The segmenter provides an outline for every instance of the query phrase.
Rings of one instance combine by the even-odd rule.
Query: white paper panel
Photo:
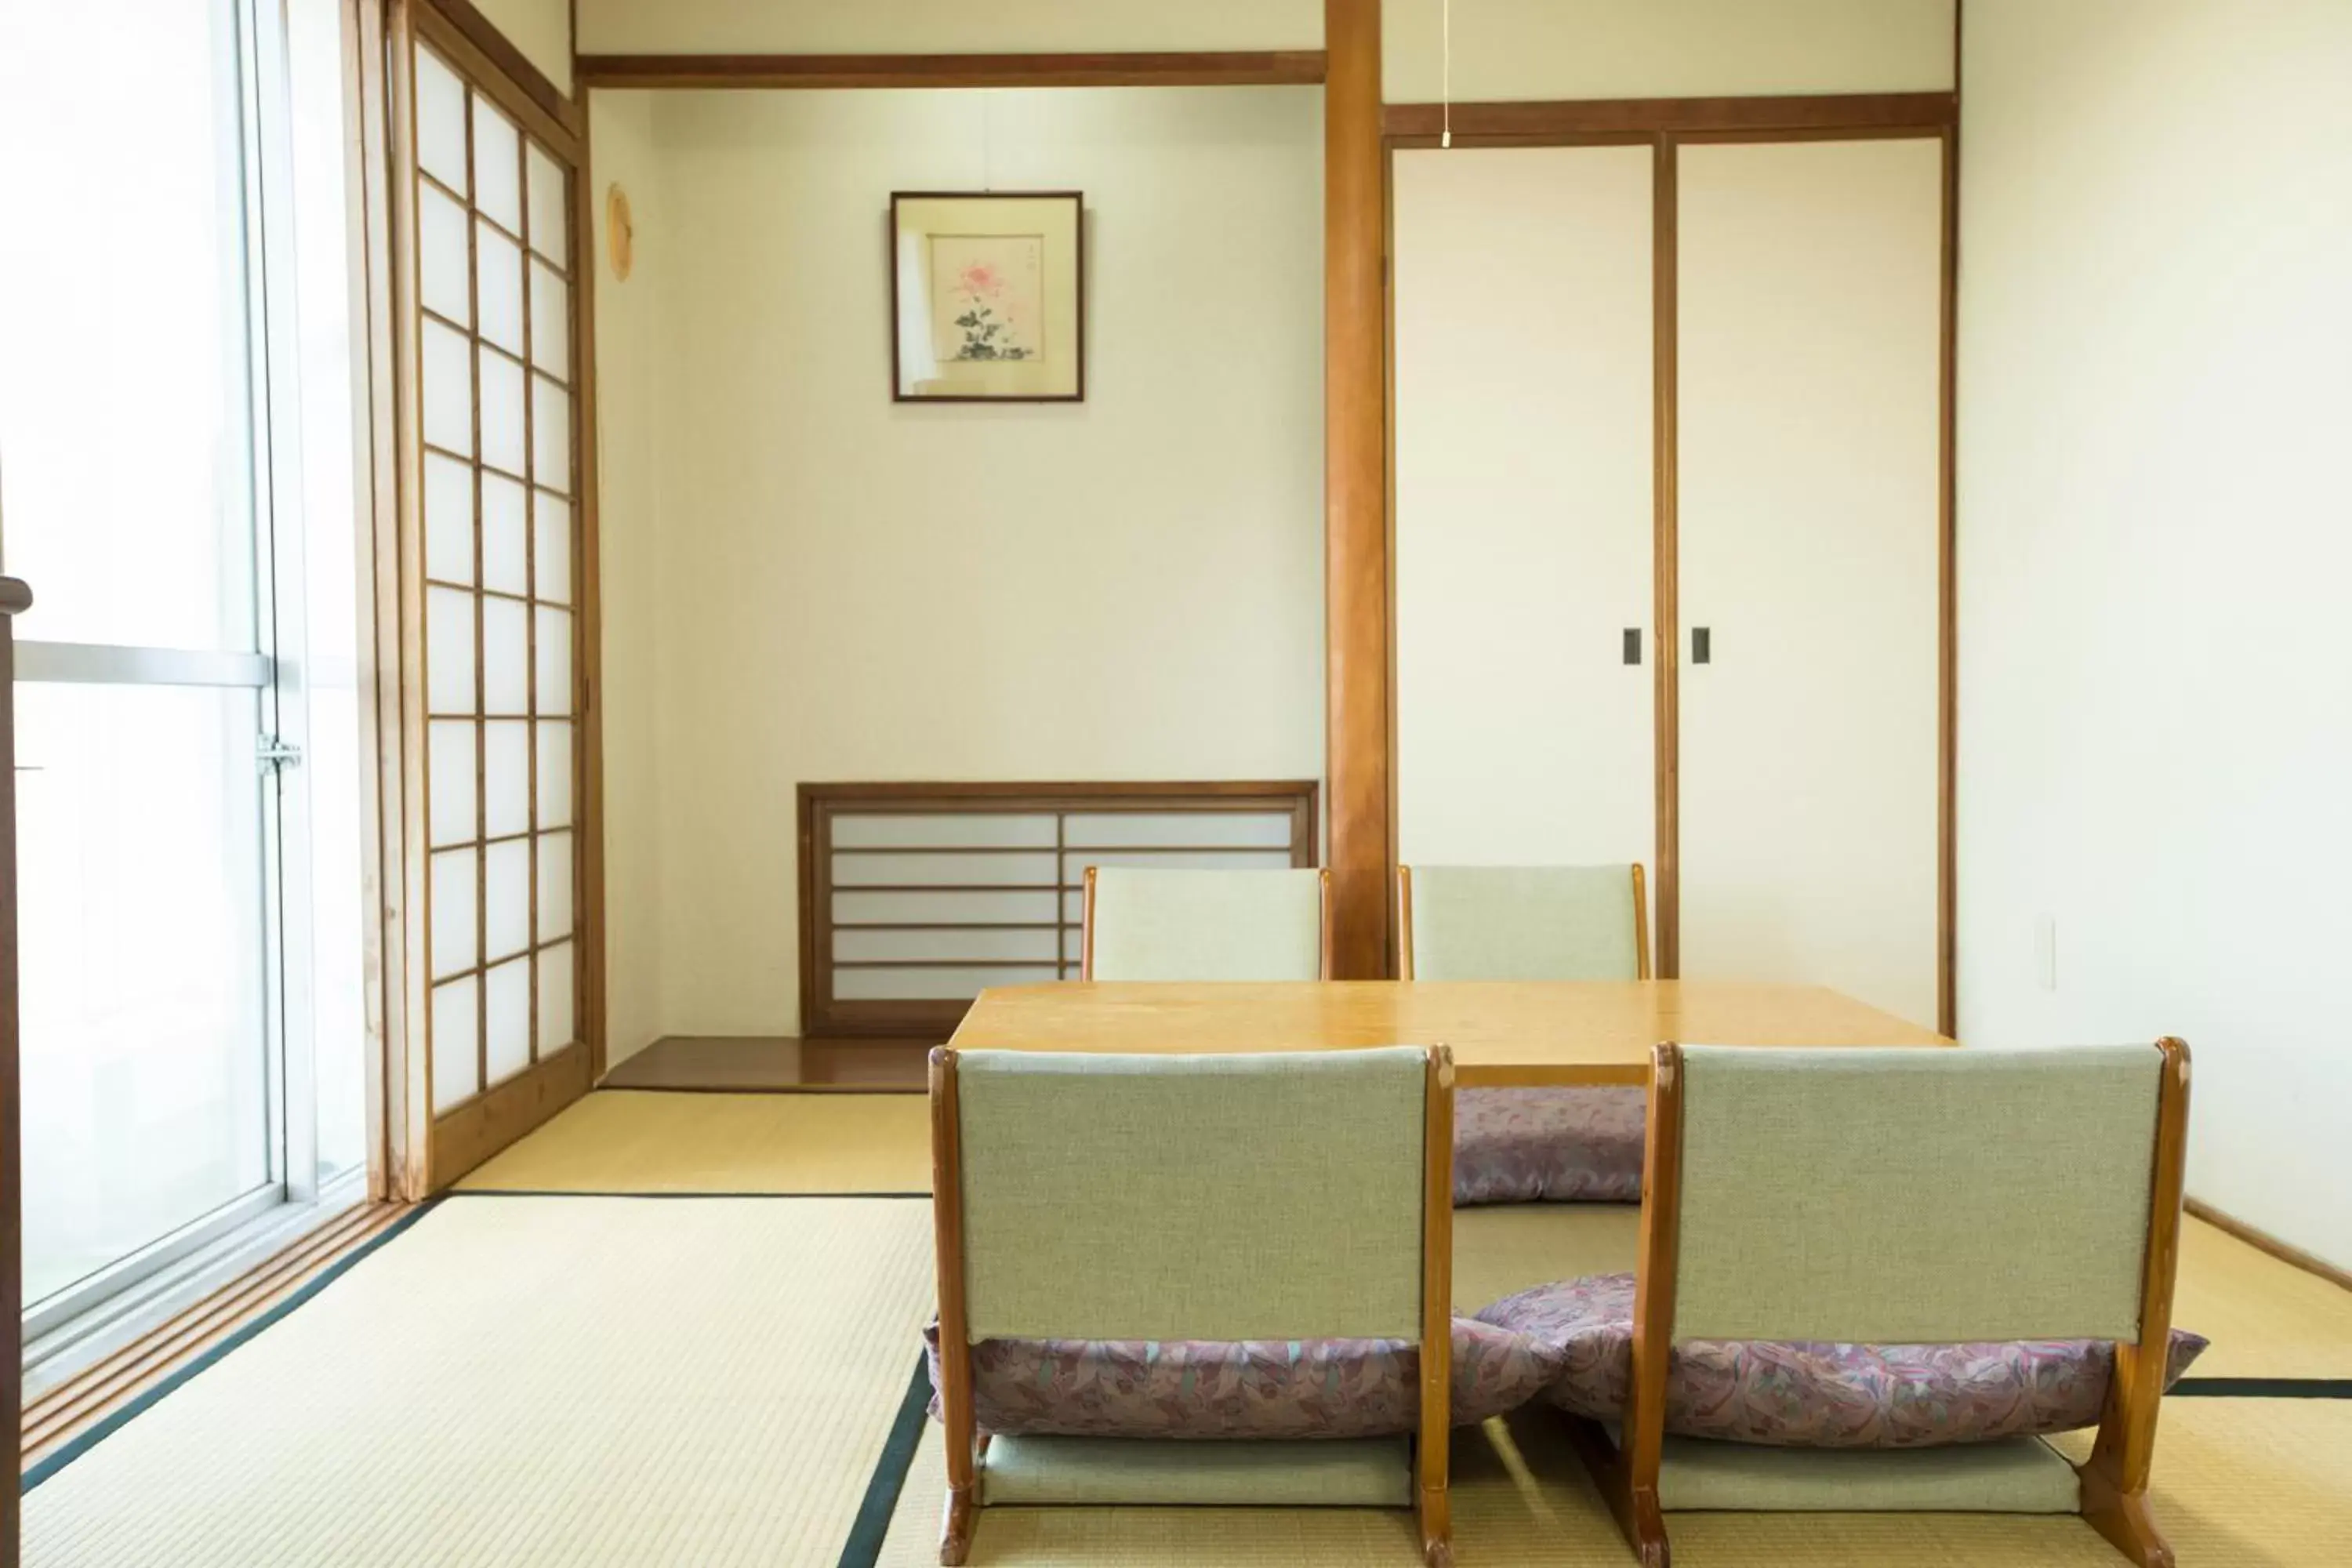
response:
[[[570,379],[568,286],[558,274],[543,263],[534,260],[530,266],[530,362],[544,372],[568,383]]]
[[[530,842],[522,838],[487,846],[484,851],[484,937],[488,960],[495,962],[522,951],[530,945]]]
[[[422,342],[425,440],[429,444],[467,457],[473,453],[473,395],[468,342],[461,333],[438,322],[427,321],[423,325]]]
[[[428,452],[423,459],[426,576],[444,582],[472,584],[475,574],[472,469],[461,462]]]
[[[420,184],[418,214],[419,285],[421,302],[426,308],[461,324],[470,323],[472,317],[468,283],[467,218],[461,204],[431,185]]]
[[[1169,870],[1241,869],[1286,869],[1291,864],[1287,851],[1251,850],[1188,850],[1162,853],[1125,850],[1092,849],[1066,854],[1065,881],[1073,886],[1082,886],[1084,870],[1088,866],[1128,867]]]
[[[487,1062],[490,1082],[496,1084],[526,1068],[530,1060],[530,962],[526,956],[497,966],[487,973]]]
[[[1071,923],[1081,923],[1084,918],[1084,901],[1082,889],[1066,892],[1062,895],[1063,906],[1062,910],[1064,921]]]
[[[527,153],[529,186],[529,239],[532,249],[564,265],[568,259],[568,204],[565,192],[566,176],[561,165],[534,143],[530,145]]]
[[[489,348],[478,349],[480,400],[481,461],[486,465],[520,477],[523,472],[526,433],[524,427],[522,371],[520,365]]]
[[[479,310],[479,335],[520,355],[524,352],[523,316],[523,286],[521,251],[515,242],[486,222],[476,221],[476,289]]]
[[[1064,927],[1061,931],[1062,949],[1065,959],[1073,968],[1071,978],[1076,978],[1078,966],[1083,965],[1084,951],[1084,935],[1082,928]]]
[[[478,601],[473,594],[460,589],[428,587],[426,591],[426,621],[427,703],[430,712],[447,715],[467,714],[477,710],[474,607]]]
[[[548,942],[571,934],[573,923],[573,837],[569,832],[542,835],[537,841],[539,884],[538,942]]]
[[[982,928],[949,931],[835,931],[833,940],[834,958],[838,962],[867,961],[954,960],[1054,961],[1059,949],[1056,929],[1019,930]]]
[[[537,955],[538,984],[538,1054],[542,1059],[572,1042],[574,1033],[574,944],[567,942],[542,951]]]
[[[1286,813],[1215,811],[1196,813],[1129,813],[1074,814],[1066,820],[1065,841],[1070,847],[1199,846],[1208,847],[1262,847],[1286,849],[1290,841],[1290,816]]]
[[[479,1089],[478,980],[470,976],[435,988],[432,994],[432,1055],[433,1102],[436,1113],[470,1099]]]
[[[429,50],[421,47],[415,51],[416,141],[419,163],[425,172],[461,194],[469,189],[467,167],[466,89],[457,74]]]
[[[572,601],[571,509],[568,502],[546,490],[536,490],[533,496],[535,544],[533,595],[541,599],[567,604]]]
[[[1017,851],[1005,853],[940,854],[837,854],[834,857],[833,879],[835,888],[900,885],[1052,886],[1055,880],[1055,859],[1054,854]]]
[[[429,810],[428,838],[434,847],[471,842],[478,837],[477,807],[476,724],[471,721],[434,721],[428,726]]]
[[[1055,964],[1032,967],[847,969],[836,967],[834,973],[834,995],[841,1000],[969,1000],[986,987],[1054,982],[1059,975]]]
[[[535,647],[538,713],[549,715],[570,714],[572,710],[572,616],[569,611],[543,606],[535,606],[537,637]]]
[[[533,400],[533,478],[540,486],[568,495],[572,494],[571,462],[570,397],[563,388],[540,376],[532,377]]]
[[[527,525],[524,488],[519,481],[485,470],[481,476],[482,552],[482,585],[489,589],[519,595],[528,593]]]
[[[478,960],[478,850],[467,848],[436,852],[429,860],[431,910],[430,936],[432,974],[436,979],[474,967]]]
[[[537,827],[543,829],[571,825],[572,810],[572,724],[567,721],[541,721],[537,725]]]
[[[486,837],[496,838],[530,830],[530,738],[528,721],[517,720],[493,720],[483,724],[483,780]]]
[[[496,714],[524,715],[529,691],[528,607],[518,602],[495,598],[483,598],[484,711]]]
[[[512,232],[520,232],[520,150],[517,128],[487,99],[478,92],[474,94],[474,165],[477,183],[473,197],[476,208]]]
[[[838,815],[831,819],[832,844],[841,847],[908,847],[916,848],[982,847],[1052,848],[1055,842],[1055,818],[1051,815],[993,813],[961,815],[878,814],[867,815]]]
[[[833,897],[833,914],[836,923],[1048,923],[1055,919],[1055,902],[1053,891],[903,893],[836,890]]]

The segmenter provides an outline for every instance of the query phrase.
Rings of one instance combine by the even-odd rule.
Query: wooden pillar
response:
[[[13,634],[10,618],[30,606],[31,595],[25,584],[14,578],[0,578],[0,1423],[13,1446],[21,1425],[22,1200],[16,952],[16,820],[13,755]],[[16,1568],[19,1561],[19,1489],[12,1484],[0,1492],[0,1568]]]
[[[1378,978],[1391,973],[1391,592],[1386,499],[1384,156],[1381,132],[1381,52],[1380,0],[1326,0],[1326,510],[1327,763],[1335,979]]]

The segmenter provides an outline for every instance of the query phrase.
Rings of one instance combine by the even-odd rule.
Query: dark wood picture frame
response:
[[[1084,403],[1087,388],[1086,211],[1083,193],[1074,190],[1048,191],[893,191],[886,221],[885,262],[889,282],[890,379],[892,401],[902,404]],[[1068,202],[1072,209],[1070,265],[1074,289],[1076,368],[1072,390],[1066,393],[922,393],[910,391],[902,374],[901,299],[898,240],[902,203],[929,201]]]

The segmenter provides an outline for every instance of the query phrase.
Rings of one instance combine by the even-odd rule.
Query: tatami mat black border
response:
[[[2183,1377],[2168,1391],[2167,1396],[2284,1399],[2352,1399],[2352,1379],[2276,1378],[2273,1377]]]
[[[911,1378],[874,1470],[837,1563],[837,1568],[875,1568],[918,1448],[928,1415],[931,1391],[926,1356],[919,1352]]]
[[[412,1227],[442,1201],[438,1196],[423,1203],[317,1275],[283,1300],[226,1337],[222,1342],[81,1433],[22,1474],[19,1492],[27,1494],[180,1387],[304,1305],[372,1254]]]

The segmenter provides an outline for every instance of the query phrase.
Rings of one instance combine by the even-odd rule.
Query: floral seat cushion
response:
[[[1676,1343],[1668,1374],[1665,1426],[1670,1434],[1757,1444],[1825,1448],[1906,1448],[2046,1435],[2094,1426],[2101,1419],[2113,1367],[2113,1344],[2098,1340],[1901,1345],[1698,1340]],[[1623,1410],[1630,1375],[1634,1276],[1627,1272],[1546,1284],[1495,1302],[1475,1314],[1478,1321],[1526,1333],[1559,1352],[1563,1369],[1544,1397],[1565,1411],[1600,1420],[1615,1420]],[[2171,1335],[2166,1376],[2168,1388],[2209,1343],[2200,1336],[2177,1330]]]
[[[1419,1426],[1418,1345],[1402,1339],[1161,1342],[999,1339],[971,1346],[976,1425],[982,1433],[1208,1439],[1350,1438],[1409,1433]],[[1514,1409],[1538,1396],[1561,1371],[1561,1354],[1522,1333],[1458,1317],[1453,1322],[1452,1419],[1464,1426]],[[925,1329],[935,1418],[940,1415],[937,1321]]]
[[[1535,1202],[1639,1202],[1644,1148],[1645,1091],[1640,1088],[1465,1089],[1456,1095],[1454,1200],[1457,1205]]]

